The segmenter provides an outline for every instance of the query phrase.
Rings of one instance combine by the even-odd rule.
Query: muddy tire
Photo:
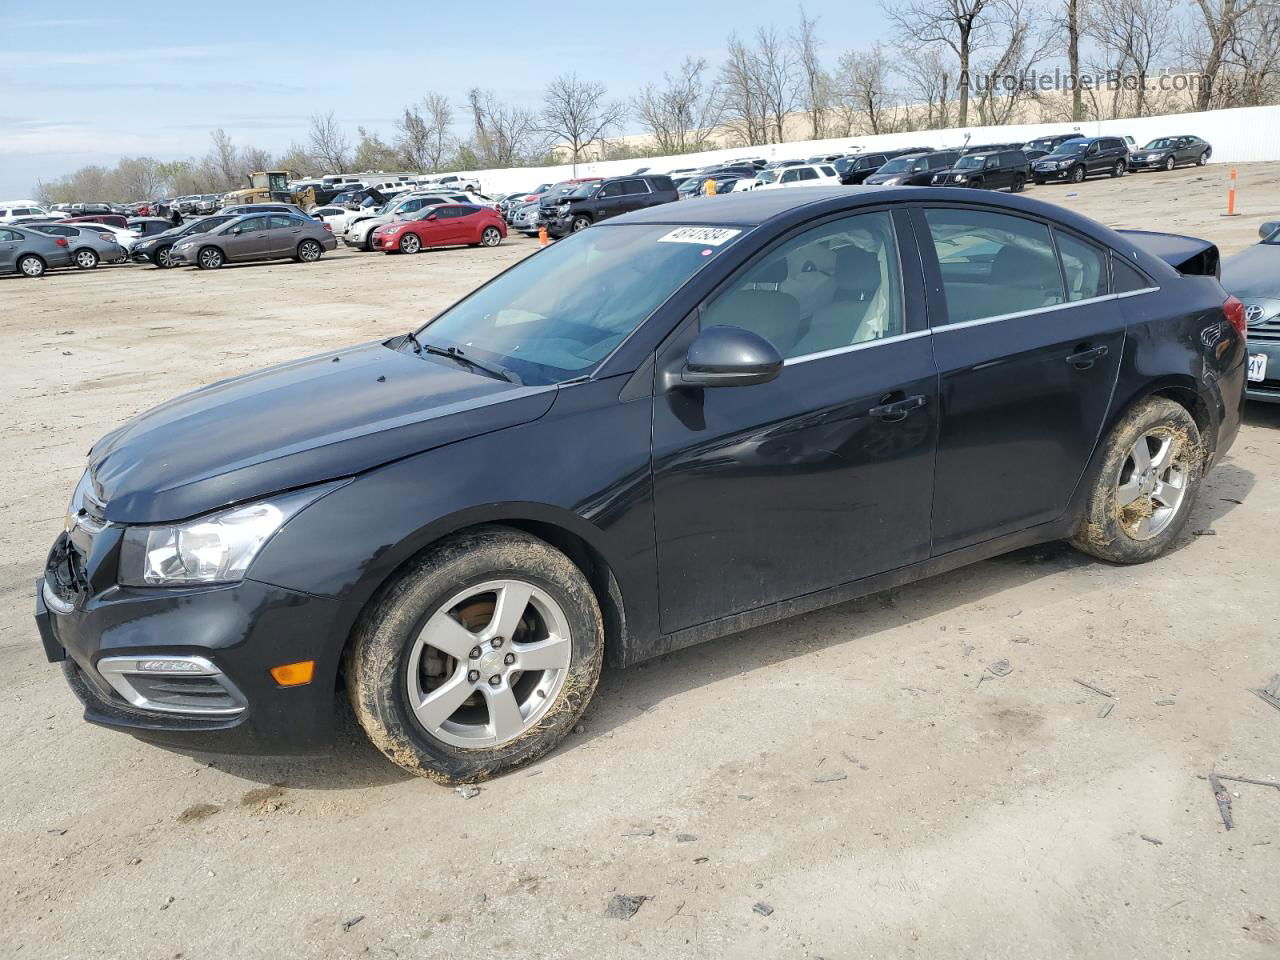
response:
[[[1163,554],[1182,531],[1196,499],[1205,460],[1202,437],[1190,412],[1172,400],[1155,397],[1140,403],[1122,417],[1106,439],[1101,467],[1089,496],[1081,523],[1071,542],[1081,551],[1108,561],[1127,564],[1147,562]]]
[[[519,531],[497,526],[476,529],[446,541],[413,564],[384,589],[356,631],[345,660],[348,691],[355,713],[371,741],[392,761],[414,773],[444,783],[474,782],[543,756],[571,730],[592,697],[600,675],[604,646],[601,613],[587,579],[568,557],[541,540]]]

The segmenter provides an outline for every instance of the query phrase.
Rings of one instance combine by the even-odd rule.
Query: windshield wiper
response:
[[[521,384],[522,382],[516,374],[499,365],[478,360],[467,356],[459,349],[455,347],[444,348],[431,344],[422,343],[413,335],[413,342],[419,346],[418,353],[424,352],[432,355],[444,357],[507,382]]]

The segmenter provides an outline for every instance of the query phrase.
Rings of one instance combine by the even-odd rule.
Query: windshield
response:
[[[456,347],[465,354],[514,371],[525,384],[549,384],[580,376],[598,364],[678,288],[732,245],[742,231],[729,229],[667,225],[629,224],[594,228],[577,233],[539,251],[436,318],[417,333],[423,343],[445,348]]]
[[[888,174],[904,172],[913,169],[913,165],[920,159],[916,157],[904,156],[890,160],[878,169],[876,174]]]
[[[579,186],[567,195],[572,198],[585,198],[591,196],[599,186],[599,183],[587,183]]]
[[[1167,138],[1159,138],[1148,143],[1142,148],[1147,150],[1172,148],[1174,145],[1174,140]]]
[[[1088,147],[1088,142],[1081,140],[1073,140],[1061,144],[1054,149],[1054,153],[1062,155],[1074,155],[1082,152]]]
[[[765,170],[756,175],[756,181],[762,183],[771,183],[777,180],[779,174],[778,174],[777,170]]]
[[[980,154],[976,155],[968,155],[960,158],[954,165],[953,169],[960,170],[974,169],[981,168],[985,162],[986,156]]]

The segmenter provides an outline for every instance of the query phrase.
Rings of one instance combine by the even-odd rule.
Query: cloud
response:
[[[0,50],[0,60],[6,67],[77,66],[111,66],[125,64],[151,64],[178,60],[183,61],[229,57],[245,54],[256,48],[254,44],[242,43],[201,45],[177,45],[147,48],[122,48],[79,51],[57,50]]]

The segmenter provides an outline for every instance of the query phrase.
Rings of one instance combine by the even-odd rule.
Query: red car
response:
[[[419,252],[422,248],[454,245],[497,246],[508,233],[505,222],[494,209],[467,204],[442,204],[425,208],[408,218],[380,226],[373,231],[371,249],[410,254]]]

